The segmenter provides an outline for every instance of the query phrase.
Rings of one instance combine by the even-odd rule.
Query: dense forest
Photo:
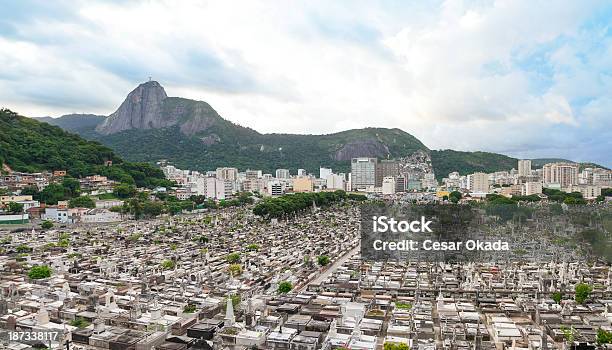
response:
[[[32,119],[21,116],[7,109],[0,109],[0,163],[9,167],[14,171],[31,172],[62,170],[66,170],[69,176],[77,178],[95,174],[105,175],[114,180],[124,183],[133,184],[140,187],[151,187],[169,184],[161,170],[147,163],[133,163],[125,161],[114,153],[111,149],[96,142],[85,140],[78,135],[69,133],[58,127]],[[105,166],[106,161],[112,161],[112,166]]]

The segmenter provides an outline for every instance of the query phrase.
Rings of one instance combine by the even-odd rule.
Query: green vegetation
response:
[[[172,183],[163,177],[162,171],[149,164],[125,162],[110,149],[95,142],[84,140],[80,136],[63,131],[61,128],[21,116],[7,109],[0,109],[0,141],[0,163],[6,164],[16,171],[33,172],[59,170],[66,170],[70,177],[78,178],[90,175],[99,174],[120,182],[134,184],[140,187],[168,186]],[[61,186],[69,192],[64,192],[63,197],[74,195],[68,183]],[[106,161],[112,161],[112,166],[106,166]],[[57,201],[57,197],[50,199]]]
[[[370,128],[351,130],[333,134],[323,135],[261,134],[254,130],[237,125],[223,119],[214,112],[200,117],[209,119],[212,123],[206,130],[189,137],[181,133],[179,125],[162,129],[130,130],[110,135],[102,135],[90,132],[83,132],[82,136],[99,141],[115,150],[127,160],[134,161],[154,162],[160,159],[169,159],[179,168],[205,170],[231,165],[240,169],[261,169],[266,172],[270,173],[279,168],[287,168],[294,174],[300,167],[312,172],[318,171],[322,159],[326,159],[329,167],[341,172],[350,172],[350,160],[352,156],[367,155],[387,158],[388,153],[392,157],[400,157],[412,154],[416,150],[428,151],[427,147],[413,136],[399,129]],[[179,105],[186,111],[185,120],[196,117],[196,104],[206,104],[202,102],[171,97],[164,100],[164,110],[170,112]],[[358,154],[361,143],[370,148],[367,154]]]
[[[560,292],[554,292],[551,296],[552,299],[558,304],[560,304],[562,300],[563,296],[564,295]]]
[[[312,207],[313,203],[319,207],[327,206],[340,201],[346,200],[348,197],[345,191],[339,190],[332,192],[302,193],[287,194],[279,197],[271,198],[267,198],[255,205],[253,213],[268,219],[273,218],[278,218],[297,213],[306,209]]]
[[[570,205],[577,204],[586,204],[586,200],[585,200],[580,192],[567,193],[556,189],[544,188],[543,193],[548,196],[548,200],[566,204]]]
[[[80,196],[75,198],[74,198],[69,201],[69,207],[72,208],[80,207],[83,208],[95,208],[95,202],[91,197],[87,196]]]
[[[54,226],[53,222],[48,220],[46,220],[41,223],[41,228],[46,229],[44,230],[50,229]]]
[[[259,244],[256,244],[255,243],[247,245],[246,250],[251,251],[258,251],[260,248]]]
[[[238,294],[233,294],[230,296],[232,304],[235,312],[236,310],[236,309],[239,305],[241,301],[241,296]],[[227,299],[224,299],[222,306],[222,307],[225,312],[227,305]]]
[[[612,344],[612,332],[608,331],[605,330],[600,328],[597,333],[597,343],[601,345],[602,344]]]
[[[173,260],[165,260],[161,263],[161,267],[166,270],[169,270],[175,268],[176,264]]]
[[[229,263],[234,264],[240,261],[240,254],[236,252],[235,252],[227,255],[226,259]]]
[[[514,196],[510,198],[504,196],[493,194],[488,194],[486,198],[487,202],[483,205],[485,210],[488,215],[496,216],[503,221],[513,220],[520,221],[524,221],[532,216],[533,209],[523,206],[518,206],[517,203],[522,200],[532,201],[536,199],[531,196]],[[539,199],[539,197],[535,196]]]
[[[289,292],[293,289],[293,286],[291,282],[287,281],[283,281],[279,283],[278,288],[278,293],[281,294],[285,294]]]
[[[325,255],[322,255],[317,257],[317,261],[320,266],[325,266],[329,264],[330,260],[330,258],[329,257]]]
[[[183,311],[185,313],[194,313],[197,309],[196,305],[190,304],[184,306]]]
[[[449,194],[449,200],[453,203],[458,203],[462,196],[461,192],[457,191],[454,191]]]
[[[20,244],[20,245],[16,247],[16,252],[19,253],[28,253],[33,251],[33,249],[31,247],[24,244]]]
[[[593,289],[590,285],[584,283],[580,283],[575,286],[575,300],[578,304],[582,304],[589,298],[591,293]]]
[[[566,341],[567,342],[571,344],[572,343],[573,343],[575,338],[578,333],[573,327],[573,326],[569,328],[567,326],[563,325],[559,328],[562,332]]]
[[[492,173],[491,172],[507,170],[517,166],[517,159],[500,154],[485,152],[465,152],[450,150],[435,150],[430,153],[436,177],[439,181],[453,171],[457,171],[461,175],[466,175],[478,172]]]
[[[408,350],[410,349],[408,345],[405,343],[389,342],[385,342],[384,345],[383,349],[386,350]]]
[[[412,304],[408,303],[398,302],[395,303],[396,308],[404,310],[410,310],[412,308]]]
[[[13,202],[9,202],[7,206],[7,210],[9,214],[19,214],[23,213],[24,209],[24,205],[20,203]]]
[[[70,325],[77,328],[82,329],[87,327],[91,324],[83,318],[82,317],[78,317],[71,321],[70,320]]]
[[[33,266],[28,273],[28,277],[31,279],[42,279],[50,277],[52,273],[51,269],[46,265],[40,265],[36,266]]]
[[[242,266],[239,264],[230,264],[228,268],[229,273],[233,276],[237,276],[241,274],[242,272]]]

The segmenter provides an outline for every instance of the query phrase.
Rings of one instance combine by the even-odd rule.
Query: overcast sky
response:
[[[262,132],[325,133],[370,126],[400,128],[418,137],[430,148],[495,151],[519,157],[562,157],[612,166],[612,7],[611,1],[424,1],[217,1],[212,2],[162,1],[0,1],[0,105],[28,116],[55,116],[77,112],[111,114],[131,90],[150,76],[165,87],[167,94],[207,101],[225,118]]]

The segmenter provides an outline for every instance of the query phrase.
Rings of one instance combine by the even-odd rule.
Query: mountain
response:
[[[92,114],[67,114],[69,115],[64,115],[58,118],[45,117],[39,118],[35,118],[36,120],[57,126],[67,131],[80,134],[92,134],[95,128],[104,121],[108,117]]]
[[[350,168],[350,159],[356,157],[396,158],[409,156],[416,151],[424,151],[431,156],[435,173],[441,178],[451,171],[460,171],[461,175],[476,171],[491,171],[506,170],[516,166],[516,159],[493,153],[479,152],[431,151],[415,137],[399,129],[373,128],[358,129],[323,135],[262,134],[252,129],[241,126],[224,119],[206,102],[174,97],[168,97],[163,87],[157,81],[150,81],[140,85],[130,92],[115,112],[93,125],[93,119],[89,118],[90,124],[82,123],[80,128],[62,126],[87,138],[101,142],[116,151],[127,160],[153,162],[165,159],[182,168],[209,170],[223,166],[233,166],[242,169],[253,168],[271,172],[278,168],[287,168],[295,172],[299,167],[315,173],[320,166],[332,167],[335,171],[348,172]]]
[[[7,109],[0,109],[0,164],[4,170],[11,169],[15,171],[33,172],[59,170],[66,170],[68,174],[76,178],[89,175],[98,174],[105,175],[117,181],[151,187],[167,183],[162,172],[149,164],[143,163],[130,163],[117,156],[113,150],[96,142],[88,141],[75,134],[63,130],[59,127],[34,119],[21,116]],[[106,161],[112,161],[112,165],[108,166]]]
[[[585,168],[592,167],[596,167],[605,169],[609,169],[599,164],[588,162],[577,162],[570,160],[558,158],[539,158],[537,159],[531,159],[532,163],[532,168],[540,168],[544,165],[548,163],[562,162],[569,163],[574,163],[579,164],[581,170]]]
[[[495,153],[485,152],[465,152],[446,149],[447,150],[437,150],[431,151],[431,157],[436,177],[440,179],[447,176],[451,172],[456,171],[463,175],[470,174],[476,172],[485,172],[487,173],[504,170],[508,170],[517,167],[518,159]]]

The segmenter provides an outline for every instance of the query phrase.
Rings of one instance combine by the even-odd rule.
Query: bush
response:
[[[86,320],[80,317],[77,317],[77,318],[71,321],[70,320],[70,325],[77,328],[81,329],[85,328],[90,325]]]
[[[40,265],[38,266],[33,266],[28,273],[28,277],[31,279],[41,279],[50,277],[52,273],[51,269],[47,266],[45,265]]]
[[[183,312],[186,313],[194,313],[197,309],[198,308],[194,305],[190,304],[188,305],[187,305],[183,308]]]
[[[226,257],[226,259],[227,261],[232,264],[236,263],[240,261],[240,254],[235,252],[230,254]]]
[[[168,270],[173,269],[176,265],[176,263],[174,261],[170,260],[166,260],[162,262],[161,265],[163,269]]]
[[[242,268],[240,264],[231,264],[230,266],[229,264],[228,270],[232,276],[237,276],[241,274],[242,272]]]
[[[79,207],[84,208],[95,208],[95,203],[93,199],[91,197],[87,196],[82,196],[71,199],[69,202],[69,207],[71,208],[75,208]]]
[[[575,299],[578,304],[582,304],[589,298],[591,291],[592,293],[592,287],[589,285],[584,283],[580,283],[575,286]]]
[[[250,251],[258,251],[260,247],[258,244],[250,244],[248,245],[247,245],[246,249]]]
[[[324,255],[317,257],[317,261],[320,266],[325,266],[329,264],[330,260],[330,258],[328,256]]]
[[[293,286],[291,282],[287,281],[282,281],[278,286],[278,293],[283,294],[285,294],[289,292],[293,289]]]
[[[45,229],[50,229],[54,226],[53,222],[49,221],[50,220],[46,220],[41,223],[41,228],[47,230]]]

